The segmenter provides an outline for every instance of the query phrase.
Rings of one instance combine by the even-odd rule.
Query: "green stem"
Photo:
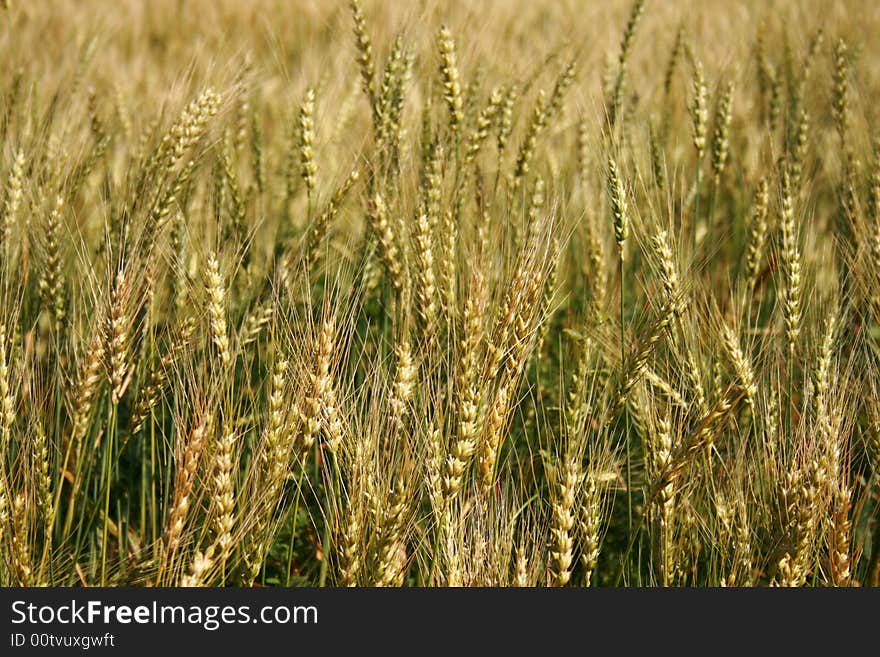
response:
[[[695,208],[693,218],[693,259],[696,263],[698,248],[698,236],[697,238],[700,210],[700,201],[702,178],[702,165],[698,163],[695,190]]]
[[[296,524],[298,516],[298,511],[301,498],[301,489],[303,477],[305,476],[305,469],[303,466],[296,486],[296,492],[293,509],[291,530],[291,534],[288,547],[287,564],[285,582],[285,586],[289,587],[292,568],[294,549],[294,544],[296,533]]]
[[[326,496],[326,507],[324,515],[324,519],[325,523],[322,538],[322,557],[319,578],[319,587],[325,586],[329,565],[330,552],[331,506],[334,501],[338,501],[338,496],[337,479],[338,467],[335,456],[331,456],[332,460],[330,476],[329,489]]]
[[[106,586],[106,570],[109,521],[110,497],[113,465],[116,416],[116,404],[111,401],[108,411],[108,418],[107,439],[104,452],[105,469],[104,478],[104,503],[102,529],[101,560],[100,580],[101,586]]]
[[[623,438],[625,446],[626,456],[627,515],[628,521],[628,533],[632,533],[633,525],[632,486],[630,430],[630,420],[625,401],[622,410],[624,417],[624,434]],[[626,377],[626,352],[624,319],[625,313],[624,286],[624,260],[622,251],[618,260],[620,280],[620,297],[619,308],[620,330],[621,368],[622,375]]]
[[[787,406],[787,423],[786,427],[788,436],[792,436],[793,408],[794,401],[793,398],[794,371],[794,345],[789,343],[788,374],[788,400],[789,402]]]

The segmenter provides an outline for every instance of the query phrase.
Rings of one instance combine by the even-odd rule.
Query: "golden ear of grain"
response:
[[[613,158],[608,159],[608,181],[607,185],[614,225],[614,234],[618,249],[618,256],[620,261],[625,260],[625,249],[629,231],[629,208],[626,189],[617,164]]]
[[[363,82],[363,88],[375,113],[376,109],[375,88],[375,64],[373,58],[372,43],[367,31],[366,22],[359,0],[351,0],[350,5],[353,18],[353,27],[358,53],[356,60],[358,64]]]
[[[571,569],[574,561],[574,539],[573,532],[575,525],[576,502],[583,479],[583,474],[576,458],[568,457],[551,470],[554,485],[551,498],[551,515],[550,526],[551,544],[549,556],[553,581],[556,586],[564,586],[569,582],[572,573]]]
[[[705,153],[708,119],[708,91],[705,80],[702,62],[695,62],[692,83],[692,97],[690,107],[692,126],[693,144],[696,151],[697,161],[701,162]]]
[[[711,150],[712,154],[711,165],[714,173],[716,185],[719,184],[721,176],[726,167],[729,151],[729,130],[732,117],[733,96],[734,86],[732,82],[727,82],[718,102],[715,120],[715,128],[713,133]]]
[[[787,168],[783,168],[782,175],[780,209],[780,225],[782,236],[782,259],[785,267],[783,289],[783,310],[788,349],[790,353],[794,353],[800,331],[801,311],[801,259],[797,225],[795,220],[793,192],[790,175]]]
[[[317,168],[313,147],[315,136],[314,118],[315,104],[315,93],[313,88],[307,90],[305,98],[300,108],[299,124],[301,175],[310,195],[313,191],[315,186],[315,179]]]
[[[232,361],[232,352],[228,333],[225,283],[220,270],[220,265],[215,253],[210,253],[206,263],[206,285],[208,296],[208,313],[212,340],[223,368],[228,368]]]
[[[440,61],[441,82],[443,86],[444,99],[447,105],[450,117],[450,129],[455,133],[459,132],[464,121],[463,100],[457,61],[455,42],[450,31],[446,26],[442,26],[439,31],[437,39]]]

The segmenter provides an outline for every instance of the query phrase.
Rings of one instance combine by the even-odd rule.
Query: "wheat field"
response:
[[[403,2],[356,0],[85,0],[81,2],[0,1],[0,418],[0,586],[871,586],[880,584],[880,118],[880,5],[854,1]]]

